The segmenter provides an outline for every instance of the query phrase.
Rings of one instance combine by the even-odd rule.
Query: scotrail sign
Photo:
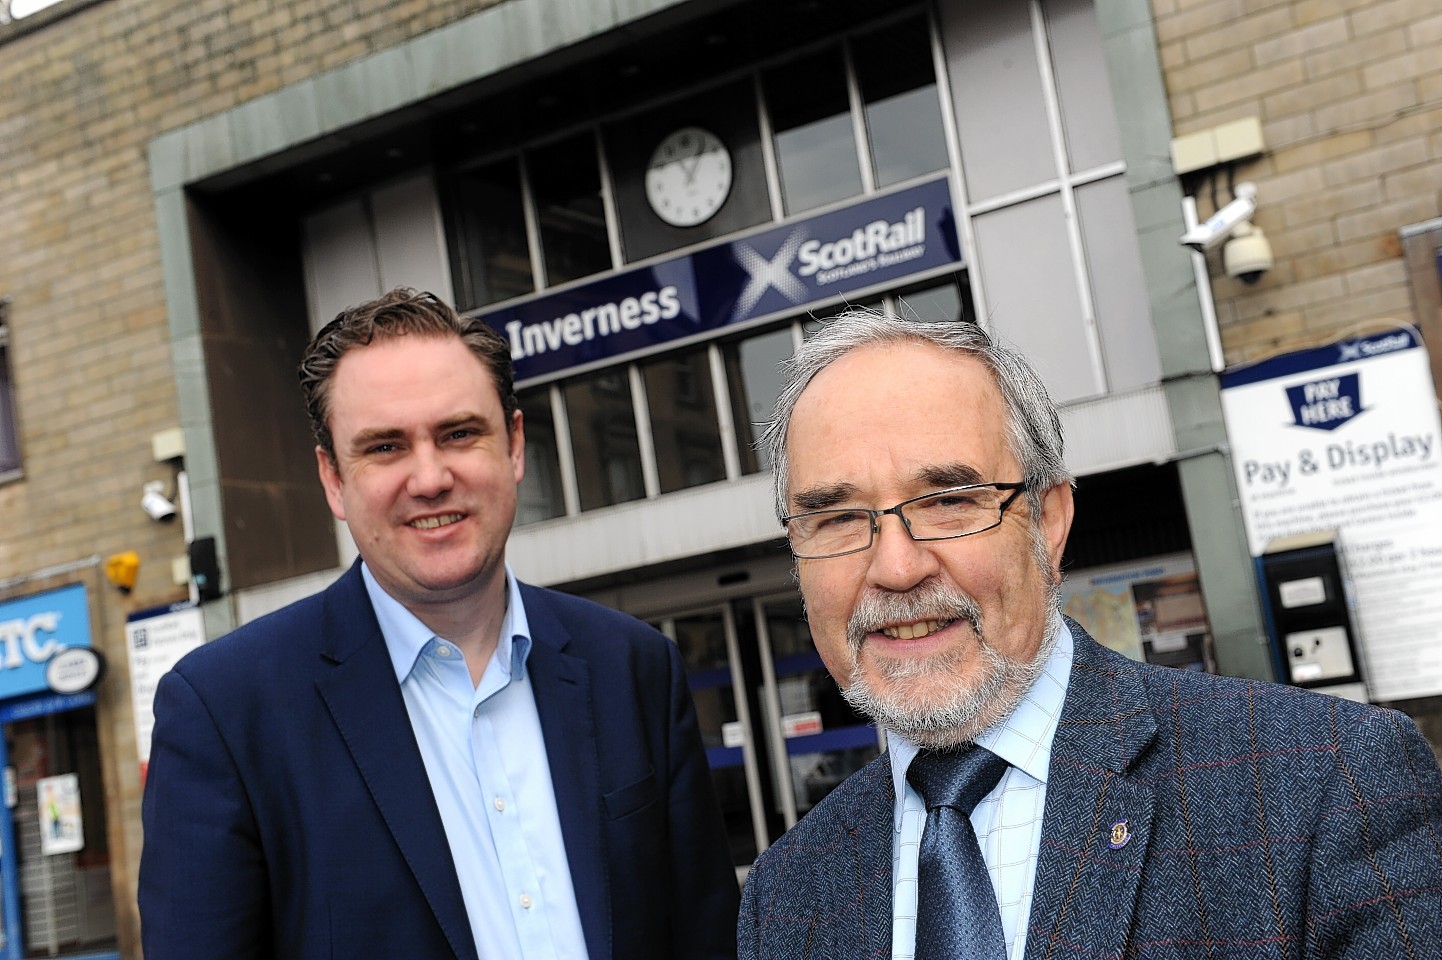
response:
[[[691,252],[482,313],[509,342],[519,383],[606,361],[612,361],[695,335],[791,310],[932,269],[962,263],[949,188],[945,177]]]

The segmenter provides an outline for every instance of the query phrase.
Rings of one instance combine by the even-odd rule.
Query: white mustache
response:
[[[981,608],[973,598],[958,589],[936,580],[930,580],[905,593],[891,593],[869,592],[862,597],[848,620],[847,635],[849,645],[854,653],[859,651],[867,635],[892,625],[929,620],[947,621],[966,620],[979,640],[982,636]]]

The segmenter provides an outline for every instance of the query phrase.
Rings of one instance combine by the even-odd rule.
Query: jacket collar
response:
[[[1156,740],[1157,726],[1142,674],[1149,669],[1097,644],[1076,622],[1067,620],[1076,642],[1071,680],[1054,742],[1026,952],[1027,960],[1054,955],[1058,945],[1086,944],[1088,952],[1101,956],[1120,956],[1126,943],[1149,843],[1154,804],[1152,787],[1132,776],[1133,767]],[[1105,905],[1105,910],[1083,910],[1088,905]]]

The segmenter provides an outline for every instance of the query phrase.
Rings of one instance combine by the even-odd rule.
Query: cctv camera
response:
[[[1250,284],[1256,283],[1264,272],[1273,266],[1273,257],[1270,245],[1261,229],[1250,223],[1245,222],[1238,225],[1223,250],[1223,259],[1226,275]]]
[[[164,483],[160,481],[151,481],[144,484],[141,506],[152,520],[160,522],[168,521],[174,518],[176,511],[175,505],[163,494]]]
[[[1179,239],[1180,243],[1200,252],[1214,248],[1230,235],[1238,226],[1251,218],[1256,208],[1255,185],[1249,182],[1236,185],[1236,199],[1224,206],[1205,221],[1190,230]]]

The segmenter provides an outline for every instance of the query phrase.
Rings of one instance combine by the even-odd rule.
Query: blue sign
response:
[[[56,590],[0,604],[0,700],[47,690],[45,664],[57,653],[67,648],[91,646],[90,621],[86,588],[80,584],[73,584]]]
[[[1287,387],[1286,392],[1293,411],[1294,422],[1297,426],[1328,431],[1333,430],[1365,411],[1361,402],[1359,373],[1353,372]]]
[[[1285,354],[1253,364],[1225,371],[1221,376],[1221,386],[1226,389],[1355,361],[1409,349],[1422,349],[1421,340],[1414,328],[1398,327],[1377,335],[1332,343],[1326,345]]]
[[[509,340],[518,383],[604,360],[614,360],[659,345],[907,277],[918,272],[961,262],[948,181],[943,178],[856,203],[840,210],[797,221],[484,313],[483,317]]]

